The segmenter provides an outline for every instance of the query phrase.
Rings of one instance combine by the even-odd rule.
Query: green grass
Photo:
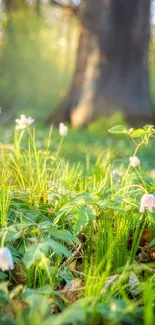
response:
[[[108,120],[103,118],[92,124],[87,129],[77,130],[69,129],[68,134],[63,140],[56,129],[50,130],[41,124],[22,133],[14,132],[14,128],[0,129],[0,246],[10,248],[16,268],[9,272],[0,272],[0,325],[61,325],[65,324],[80,325],[88,324],[93,325],[108,324],[112,325],[137,324],[151,325],[155,323],[155,275],[155,263],[151,259],[146,250],[139,247],[140,238],[145,227],[149,229],[154,240],[155,212],[141,214],[139,210],[141,197],[146,192],[155,194],[155,181],[149,173],[155,168],[154,133],[151,129],[152,137],[147,144],[147,135],[137,154],[142,164],[136,168],[129,168],[129,157],[133,155],[137,147],[133,141],[140,142],[142,137],[132,138],[125,134],[112,134],[107,131],[115,125],[124,124],[121,116],[117,114]],[[74,64],[78,33],[75,22],[70,22],[72,33],[68,35],[68,29],[62,28],[68,25],[68,21],[63,20],[60,12],[58,21],[52,20],[49,25],[37,17],[33,11],[29,12],[29,20],[24,12],[20,11],[12,16],[12,27],[6,20],[2,22],[6,33],[1,47],[0,60],[1,74],[0,89],[1,105],[13,113],[17,110],[32,115],[38,121],[46,117],[64,94],[70,82]],[[150,51],[151,95],[155,104],[154,43],[152,43]],[[72,48],[61,47],[58,40],[71,38]],[[136,278],[137,288],[133,283],[133,273]],[[113,175],[115,169],[120,171]]]
[[[124,123],[119,115],[108,121],[101,120],[80,131],[69,130],[67,137],[61,138],[57,130],[49,130],[38,126],[35,131],[33,127],[23,132],[2,130],[1,134],[0,177],[0,237],[1,245],[11,249],[15,265],[15,270],[8,272],[0,272],[0,324],[30,325],[69,324],[113,324],[154,324],[155,319],[154,306],[155,308],[154,282],[155,265],[145,249],[148,260],[140,259],[139,250],[139,243],[144,229],[150,229],[154,240],[155,213],[146,212],[142,214],[139,210],[141,197],[145,193],[155,193],[155,181],[150,175],[151,168],[155,168],[154,145],[154,129],[140,130],[138,134],[108,133],[108,129],[115,125]],[[136,168],[129,167],[129,159],[135,152],[141,160],[140,166]],[[113,175],[112,170],[119,168],[118,174]],[[136,277],[137,287],[133,282],[133,276]]]

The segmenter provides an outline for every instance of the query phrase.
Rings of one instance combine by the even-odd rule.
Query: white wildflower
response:
[[[68,128],[65,124],[61,122],[59,125],[59,134],[62,136],[66,136],[68,132]]]
[[[7,271],[12,270],[14,269],[14,265],[11,252],[8,248],[4,247],[5,248],[0,248],[0,269],[3,271]]]
[[[15,120],[17,124],[16,127],[17,130],[25,129],[27,127],[31,125],[34,121],[35,120],[31,118],[33,117],[26,117],[23,113],[20,117],[20,119],[17,119]]]
[[[142,212],[142,214],[145,210],[146,209],[150,212],[152,212],[153,208],[155,208],[155,196],[151,194],[144,194],[141,199],[140,208],[140,212]]]
[[[135,168],[136,167],[140,165],[140,161],[138,157],[136,156],[131,157],[129,158],[130,164],[131,166]]]
[[[111,172],[112,176],[119,175],[120,173],[119,169],[113,169]]]

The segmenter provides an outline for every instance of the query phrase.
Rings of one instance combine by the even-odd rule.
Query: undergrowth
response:
[[[0,324],[22,325],[95,324],[140,324],[153,325],[155,320],[155,295],[154,290],[155,282],[154,245],[155,211],[149,212],[146,207],[144,213],[140,213],[140,204],[143,194],[155,194],[155,180],[152,172],[154,160],[152,149],[155,131],[153,126],[146,126],[142,129],[135,130],[127,129],[123,126],[114,127],[102,134],[100,125],[90,126],[90,130],[75,131],[69,130],[67,137],[60,137],[57,131],[50,129],[49,134],[44,130],[36,130],[28,127],[22,130],[15,130],[14,134],[3,131],[4,139],[1,135],[0,152],[0,237],[1,247],[10,248],[15,266],[13,271],[5,272],[0,271]],[[140,158],[140,164],[134,168],[129,161],[130,156]]]

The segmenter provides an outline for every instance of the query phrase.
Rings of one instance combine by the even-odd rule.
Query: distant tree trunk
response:
[[[50,121],[70,120],[73,126],[78,127],[86,124],[91,120],[102,114],[110,114],[117,110],[122,111],[129,120],[150,122],[152,115],[152,109],[150,101],[149,86],[148,59],[148,53],[150,33],[150,0],[83,0],[80,7],[81,31],[78,48],[76,65],[72,83],[67,95],[64,100],[51,115]]]
[[[8,12],[10,12],[14,10],[18,10],[25,7],[26,3],[25,0],[4,0],[5,7]]]
[[[35,5],[36,11],[38,14],[39,16],[41,13],[41,0],[36,0],[36,4]]]

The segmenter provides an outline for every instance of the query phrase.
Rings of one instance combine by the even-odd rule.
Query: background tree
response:
[[[7,11],[10,12],[14,10],[17,10],[22,8],[26,6],[26,4],[25,0],[4,0],[4,4]]]
[[[150,100],[149,83],[148,54],[150,34],[150,0],[136,0],[132,1],[124,0],[82,0],[79,7],[79,16],[81,24],[81,29],[74,76],[69,90],[67,95],[63,101],[50,116],[49,122],[67,120],[71,121],[72,125],[76,127],[86,124],[91,120],[102,114],[110,114],[114,111],[119,110],[123,112],[128,120],[136,123],[151,122],[153,113]]]

